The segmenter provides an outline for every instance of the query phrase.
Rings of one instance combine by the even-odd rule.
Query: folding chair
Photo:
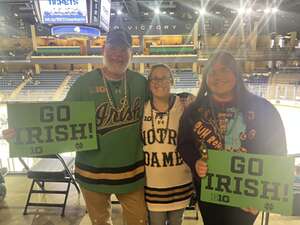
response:
[[[21,157],[19,159],[22,164],[27,171],[27,177],[33,180],[32,182],[27,199],[23,214],[26,215],[29,206],[44,207],[61,207],[62,209],[61,216],[64,216],[66,203],[68,196],[71,182],[74,185],[79,195],[80,191],[71,172],[73,168],[74,164],[74,157],[62,157],[58,154],[54,155],[40,156],[36,158],[41,158],[37,163],[30,168]],[[55,203],[37,202],[30,202],[32,194],[59,194],[64,195],[64,202],[59,204]],[[48,181],[53,183],[58,182],[63,183],[67,183],[67,190],[46,190],[45,185]],[[39,187],[39,189],[34,189],[36,183]]]

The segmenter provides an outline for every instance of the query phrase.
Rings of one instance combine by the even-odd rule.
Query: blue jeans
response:
[[[184,209],[180,209],[178,210],[162,212],[157,212],[149,211],[149,225],[181,225],[184,211]]]

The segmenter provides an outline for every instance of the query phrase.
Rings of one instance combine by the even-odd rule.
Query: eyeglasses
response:
[[[170,83],[171,82],[171,78],[167,77],[163,77],[165,78],[149,78],[149,81],[154,84],[161,84],[165,85]]]

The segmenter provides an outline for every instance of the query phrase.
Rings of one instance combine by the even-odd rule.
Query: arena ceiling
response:
[[[244,8],[245,17],[256,19],[260,19],[264,13],[264,9],[268,8],[271,10],[276,7],[278,11],[276,15],[277,20],[276,21],[277,25],[276,32],[283,34],[288,32],[295,31],[300,32],[300,0],[216,0],[163,0],[159,1],[153,0],[112,0],[112,5],[111,16],[112,20],[117,17],[122,17],[122,20],[129,21],[142,21],[152,20],[155,15],[155,9],[160,9],[160,19],[162,20],[164,16],[174,17],[181,20],[194,20],[199,16],[201,8],[205,8],[207,17],[234,18],[239,14],[239,9]],[[32,3],[31,5],[32,0],[0,0],[0,24],[8,24],[18,30],[26,29],[26,25],[36,23],[33,12]],[[252,9],[251,15],[246,15],[247,9]],[[275,17],[271,12],[270,13],[270,17]]]

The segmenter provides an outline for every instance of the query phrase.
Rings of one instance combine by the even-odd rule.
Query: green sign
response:
[[[260,210],[288,215],[292,214],[293,197],[294,161],[293,157],[276,156],[252,154],[235,153],[210,150],[208,152],[208,172],[206,177],[202,179],[201,190],[201,200],[204,201],[218,204],[246,208],[250,207]]]
[[[20,103],[8,104],[7,108],[8,114],[8,127],[16,129],[16,137],[10,141],[10,157],[26,157],[53,154],[74,151],[83,151],[97,148],[97,140],[95,122],[95,106],[93,102],[58,102],[56,103]]]

